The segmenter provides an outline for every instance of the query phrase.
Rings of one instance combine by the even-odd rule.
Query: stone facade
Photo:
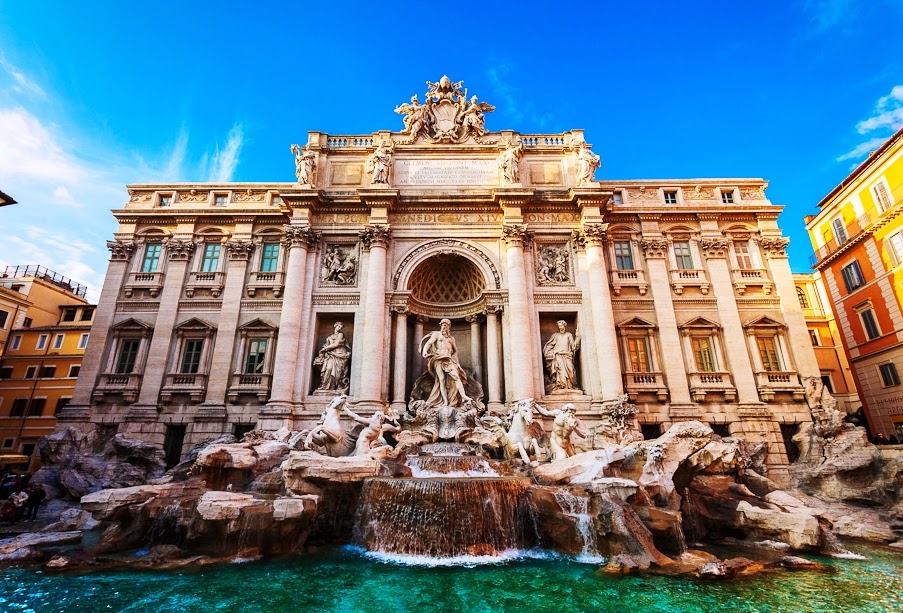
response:
[[[426,102],[401,105],[405,130],[357,136],[310,132],[306,147],[293,146],[298,183],[131,185],[129,203],[114,213],[121,225],[110,245],[112,256],[76,395],[61,417],[70,425],[117,425],[120,432],[168,446],[172,458],[203,438],[246,428],[310,427],[331,397],[321,384],[347,374],[347,394],[359,410],[389,404],[403,408],[423,368],[420,340],[448,318],[464,370],[482,385],[484,402],[492,411],[529,396],[554,409],[571,401],[589,427],[600,422],[603,409],[625,393],[635,405],[643,434],[656,436],[674,422],[699,418],[720,430],[770,442],[768,460],[778,478],[787,462],[779,425],[809,420],[800,377],[819,374],[777,221],[781,208],[766,200],[762,179],[666,181],[594,181],[599,162],[579,130],[542,135],[486,131],[483,121],[493,106],[465,99],[459,85],[446,80],[431,84]],[[554,388],[543,350],[560,324],[574,337],[574,389]]]

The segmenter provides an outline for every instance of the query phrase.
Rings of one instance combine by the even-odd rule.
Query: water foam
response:
[[[553,560],[563,558],[559,554],[545,550],[533,549],[509,549],[494,555],[463,555],[444,557],[436,557],[421,555],[400,554],[375,551],[369,551],[357,546],[350,545],[345,547],[346,550],[368,559],[382,563],[405,566],[434,567],[470,567],[505,564],[511,562],[526,560]]]

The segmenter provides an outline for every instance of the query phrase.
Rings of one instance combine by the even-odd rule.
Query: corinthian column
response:
[[[465,317],[465,319],[471,326],[471,333],[470,337],[471,349],[471,366],[477,379],[481,378],[483,371],[481,360],[481,350],[480,323],[478,314],[472,314]]]
[[[286,269],[284,294],[274,361],[273,378],[270,400],[261,414],[272,417],[286,417],[291,414],[293,390],[298,359],[298,350],[302,318],[302,306],[305,289],[306,265],[308,249],[319,240],[319,233],[313,231],[310,226],[294,225],[286,225],[284,244],[288,250],[288,259]],[[266,425],[265,429],[276,423]]]
[[[609,224],[599,223],[583,223],[583,236],[585,240],[586,259],[592,312],[597,364],[603,401],[611,400],[623,393],[623,385],[618,348],[608,277],[604,257],[604,249],[605,233]]]
[[[511,339],[510,354],[512,380],[508,390],[513,401],[534,397],[533,379],[535,374],[533,367],[529,310],[524,243],[532,238],[532,233],[528,232],[525,225],[512,224],[504,226],[502,238],[506,244],[508,283],[508,309],[509,335]]]
[[[489,305],[484,310],[487,320],[486,330],[487,340],[487,360],[486,377],[488,388],[488,408],[495,410],[501,409],[501,367],[498,322],[498,314],[502,308],[495,305]]]
[[[364,318],[363,361],[361,367],[360,397],[358,404],[375,410],[382,407],[383,367],[385,356],[386,302],[385,289],[389,227],[382,225],[366,226],[360,234],[364,249],[369,251],[366,291],[366,301]]]
[[[405,399],[407,364],[407,314],[408,310],[406,306],[400,305],[392,308],[396,315],[395,354],[392,407],[398,410],[403,410],[406,404]]]

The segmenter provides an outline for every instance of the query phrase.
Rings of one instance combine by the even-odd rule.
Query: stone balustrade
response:
[[[743,295],[748,287],[761,287],[763,291],[766,295],[770,295],[773,288],[773,284],[766,269],[734,269],[731,271],[733,284],[738,294]]]
[[[140,388],[143,374],[139,373],[115,374],[117,373],[105,373],[100,375],[98,383],[93,392],[93,397],[96,402],[103,402],[108,395],[121,395],[125,403],[133,403],[137,398]]]
[[[696,372],[688,374],[691,395],[694,401],[699,402],[705,401],[708,394],[717,393],[723,394],[726,401],[731,402],[736,398],[736,390],[730,373],[726,371],[720,372]]]
[[[698,287],[703,295],[708,294],[711,285],[704,269],[674,269],[670,271],[670,281],[675,294],[681,295],[685,287]]]
[[[637,269],[633,270],[614,270],[610,271],[610,275],[612,290],[615,296],[619,296],[623,287],[637,287],[639,291],[640,295],[646,295],[648,288],[648,284],[645,273],[642,269]]]

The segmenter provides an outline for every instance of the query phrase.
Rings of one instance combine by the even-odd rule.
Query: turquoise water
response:
[[[491,565],[468,567],[435,567],[409,566],[373,561],[348,548],[272,561],[222,565],[171,572],[122,570],[60,575],[27,568],[5,569],[0,584],[0,611],[201,611],[348,611],[363,612],[504,611],[535,612],[606,611],[655,612],[738,611],[782,612],[787,611],[903,611],[903,554],[879,549],[853,548],[869,558],[863,561],[820,559],[838,568],[838,573],[785,572],[731,581],[722,581],[650,576],[611,576],[597,572],[598,567],[563,558],[522,559]]]

